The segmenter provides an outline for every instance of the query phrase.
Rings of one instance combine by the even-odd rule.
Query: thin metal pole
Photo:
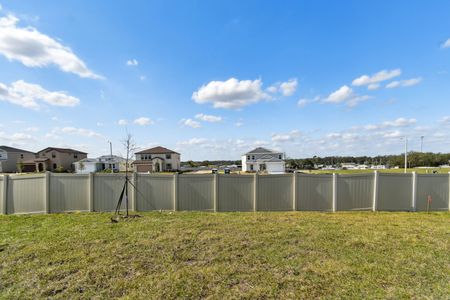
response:
[[[420,150],[421,148],[421,153],[423,153],[423,144],[424,136],[421,136],[421,146]]]
[[[405,139],[405,153],[404,158],[405,156],[404,161],[405,159],[404,164],[404,173],[408,172],[407,171],[407,155],[408,141],[406,136],[404,137]]]

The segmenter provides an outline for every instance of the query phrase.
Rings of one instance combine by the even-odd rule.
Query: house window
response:
[[[282,155],[280,153],[279,158],[280,159],[282,159]]]
[[[53,169],[57,169],[57,165],[55,164],[53,164]]]
[[[20,154],[20,158],[23,159],[24,157],[24,155],[22,154]],[[1,153],[0,156],[1,158]]]
[[[78,155],[76,154],[74,154],[74,158],[77,159],[78,157]]]
[[[172,166],[169,162],[169,164],[166,164],[166,168],[169,170],[173,169],[172,168]]]
[[[252,160],[256,159],[255,158],[254,154],[253,156],[252,154]]]
[[[247,158],[247,160],[250,160],[250,155],[248,155]]]
[[[52,153],[52,158],[56,158],[56,154],[54,153]]]
[[[166,154],[166,159],[171,159],[171,154]]]
[[[254,166],[252,165],[250,165],[250,170],[253,171],[254,170]]]

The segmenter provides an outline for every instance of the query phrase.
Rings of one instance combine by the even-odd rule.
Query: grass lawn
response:
[[[421,298],[449,299],[450,291],[450,213],[373,213],[369,212],[327,213],[303,212],[268,213],[242,213],[156,212],[144,214],[139,218],[115,224],[109,222],[110,214],[99,213],[7,216],[0,216],[0,298],[22,299],[27,298],[88,298],[96,296],[100,298],[278,298]]]

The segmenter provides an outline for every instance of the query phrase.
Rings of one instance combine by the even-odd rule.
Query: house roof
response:
[[[148,165],[152,165],[152,161],[150,160],[136,160],[132,162],[132,165],[139,164]]]
[[[255,149],[251,151],[246,153],[247,154],[264,154],[268,153],[267,154],[279,153],[281,152],[276,152],[262,147],[259,147],[255,148]]]
[[[136,154],[165,154],[172,153],[179,154],[179,153],[169,149],[168,149],[164,147],[159,146],[155,147],[140,151],[135,153]]]
[[[43,152],[54,151],[62,153],[73,153],[82,154],[86,154],[88,153],[84,152],[68,148],[62,148],[52,147],[48,147],[38,152],[39,153]]]
[[[5,151],[8,152],[20,152],[34,154],[34,152],[32,152],[25,150],[11,147],[2,145],[1,147],[0,145],[0,149]]]

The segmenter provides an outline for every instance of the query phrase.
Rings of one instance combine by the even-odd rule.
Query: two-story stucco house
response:
[[[87,156],[87,153],[73,149],[63,148],[49,147],[42,150],[37,153],[37,157],[31,161],[27,161],[26,164],[35,164],[35,170],[39,172],[48,171],[74,171],[73,163],[88,157]]]
[[[35,158],[35,153],[28,151],[20,149],[7,146],[0,146],[0,173],[24,172],[29,171],[34,171],[34,169],[28,170],[24,164],[23,166],[23,162],[27,160],[31,160]]]
[[[266,172],[270,174],[277,174],[284,173],[285,169],[284,154],[281,152],[277,152],[261,147],[259,147],[245,154],[243,154],[241,158],[242,162],[242,171],[247,172]]]
[[[136,160],[132,163],[136,172],[156,172],[178,170],[180,169],[180,154],[176,152],[166,148],[160,146],[152,148],[141,151],[135,153]]]

